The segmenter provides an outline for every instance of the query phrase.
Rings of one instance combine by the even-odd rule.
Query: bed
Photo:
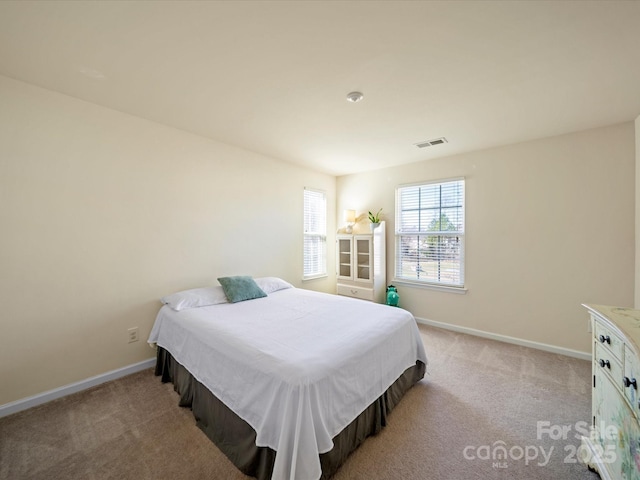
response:
[[[180,405],[192,407],[198,425],[243,473],[262,479],[315,480],[329,477],[364,439],[384,426],[388,414],[408,389],[424,376],[427,359],[414,317],[405,310],[355,299],[295,288],[280,279],[269,277],[254,281],[264,295],[230,304],[217,287],[181,292],[178,299],[164,298],[148,341],[157,347],[156,374],[173,383],[180,396]]]

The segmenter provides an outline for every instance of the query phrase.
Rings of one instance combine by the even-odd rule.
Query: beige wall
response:
[[[304,185],[326,190],[329,202],[329,232],[335,231],[335,177],[317,173],[187,133],[24,84],[0,76],[0,305],[0,405],[147,359],[154,355],[145,342],[159,307],[159,297],[177,290],[215,284],[218,276],[236,274],[279,276],[300,287],[334,292],[334,276],[302,284],[302,202]],[[127,344],[127,328],[139,326],[141,342]],[[333,237],[330,233],[329,254],[333,259]]]
[[[640,310],[640,116],[638,116],[635,121],[635,164],[636,168],[635,173],[636,190],[635,197],[635,243],[636,247],[635,252],[635,308]]]
[[[634,205],[640,206],[634,195],[634,162],[640,163],[640,153],[634,154],[634,136],[640,144],[640,118],[630,123],[479,152],[339,178],[324,175],[194,135],[77,100],[0,76],[0,300],[2,304],[0,347],[0,405],[150,358],[154,354],[144,342],[159,307],[158,297],[180,289],[216,284],[216,277],[229,274],[276,275],[305,288],[333,292],[335,280],[332,266],[334,217],[329,218],[329,278],[301,283],[302,187],[310,186],[328,191],[330,213],[344,209],[355,208],[360,213],[382,207],[387,226],[389,284],[392,280],[394,191],[397,184],[461,176],[467,179],[466,296],[400,286],[401,303],[418,317],[582,351],[590,351],[582,302],[631,305],[634,298]],[[127,328],[139,326],[141,342],[127,344]]]
[[[394,188],[400,184],[462,176],[466,179],[466,295],[462,295],[405,286],[399,286],[401,304],[417,317],[582,352],[590,352],[587,315],[580,303],[595,303],[632,306],[634,298],[634,161],[634,124],[630,122],[620,125],[360,174],[339,177],[337,183],[338,212],[353,207],[359,212],[383,207],[387,219],[388,283],[392,282],[394,267]]]

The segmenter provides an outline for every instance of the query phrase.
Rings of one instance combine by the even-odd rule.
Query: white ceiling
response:
[[[337,175],[385,167],[633,120],[640,114],[640,1],[409,1],[256,1],[202,2],[0,1],[0,74],[247,149]],[[448,138],[448,144],[419,149],[413,144],[441,136]],[[357,89],[365,94],[360,103],[347,103],[346,94]]]

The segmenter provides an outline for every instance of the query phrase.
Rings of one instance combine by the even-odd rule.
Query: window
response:
[[[327,275],[326,232],[327,209],[326,194],[321,191],[305,188],[304,193],[304,254],[303,279],[309,279]]]
[[[395,273],[396,279],[419,283],[458,287],[464,287],[464,179],[453,180],[402,186],[396,189],[396,244]]]

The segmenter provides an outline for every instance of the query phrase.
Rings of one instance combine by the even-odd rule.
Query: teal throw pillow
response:
[[[219,283],[220,283],[229,302],[234,303],[259,298],[266,297],[267,295],[256,283],[252,277],[248,276],[232,276],[218,278]]]

